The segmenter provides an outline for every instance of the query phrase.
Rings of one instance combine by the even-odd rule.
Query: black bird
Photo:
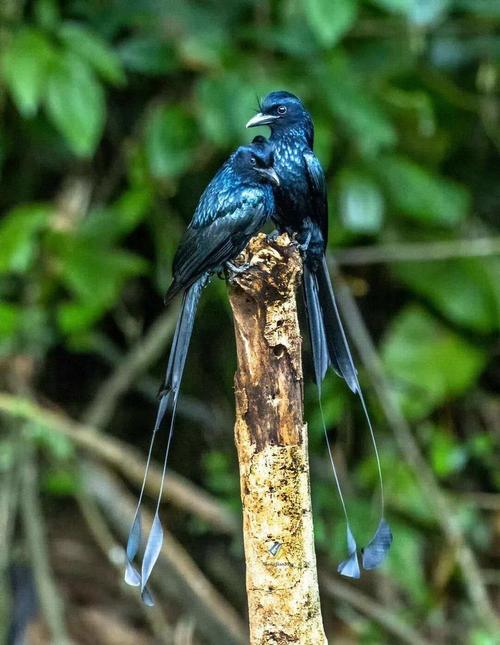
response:
[[[178,293],[183,292],[183,301],[174,336],[163,386],[160,395],[159,407],[149,450],[143,482],[127,545],[127,564],[124,581],[133,586],[141,586],[141,594],[145,603],[151,605],[153,601],[146,584],[159,554],[163,538],[163,531],[159,516],[159,508],[171,440],[180,385],[200,295],[212,274],[226,268],[230,273],[241,272],[246,267],[236,267],[230,262],[242,252],[248,241],[264,224],[274,210],[272,185],[279,186],[279,178],[273,167],[273,153],[271,144],[261,142],[257,145],[252,144],[238,148],[216,174],[202,195],[193,217],[178,247],[173,264],[173,279],[165,297],[165,303],[170,302]],[[153,522],[146,545],[140,574],[133,564],[141,542],[141,504],[155,437],[170,406],[171,420],[165,451],[162,480]]]
[[[329,366],[345,380],[352,391],[359,394],[361,402],[369,427],[378,465],[381,493],[381,517],[376,533],[363,552],[363,565],[365,569],[375,568],[383,561],[392,541],[392,534],[384,518],[384,502],[382,476],[377,448],[371,424],[358,380],[357,373],[339,315],[328,270],[325,252],[328,238],[328,215],[327,194],[324,173],[320,163],[313,151],[314,129],[311,117],[298,97],[286,91],[276,91],[267,95],[259,107],[260,111],[247,122],[247,127],[268,125],[271,131],[270,141],[273,145],[275,159],[274,166],[280,177],[280,185],[274,188],[276,211],[273,218],[280,231],[286,231],[295,237],[303,253],[304,261],[303,292],[308,321],[316,383],[320,394],[322,382]],[[360,577],[357,555],[357,547],[351,530],[331,453],[329,453],[347,524],[347,537],[349,557],[339,565],[339,572],[350,577]],[[259,136],[259,145],[264,145],[265,138]]]

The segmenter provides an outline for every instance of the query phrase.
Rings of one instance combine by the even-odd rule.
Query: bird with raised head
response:
[[[149,605],[154,603],[146,584],[160,552],[163,539],[163,531],[159,515],[159,509],[168,456],[172,438],[177,401],[197,307],[201,294],[211,275],[224,269],[230,273],[239,272],[243,269],[233,265],[232,260],[241,253],[251,237],[259,231],[274,210],[273,186],[279,186],[279,178],[273,167],[273,153],[271,144],[261,143],[239,147],[221,167],[202,194],[192,219],[181,240],[173,261],[173,279],[165,297],[166,304],[182,291],[183,295],[181,311],[177,322],[164,381],[160,394],[158,410],[148,454],[143,482],[127,545],[127,560],[125,581],[132,586],[140,586],[142,598]],[[162,479],[152,526],[146,544],[140,573],[134,564],[141,542],[141,505],[155,438],[169,408],[171,413],[168,435],[166,441]]]
[[[314,142],[314,128],[311,116],[297,96],[285,91],[274,91],[267,95],[259,105],[259,112],[249,120],[246,127],[269,126],[271,133],[269,138],[274,150],[274,166],[280,177],[280,185],[274,187],[275,203],[275,212],[272,217],[280,231],[286,231],[295,237],[303,254],[304,263],[303,293],[308,323],[315,377],[320,396],[321,384],[329,367],[345,380],[351,390],[359,395],[367,421],[376,456],[381,488],[381,515],[377,530],[363,552],[362,564],[365,569],[374,569],[384,560],[392,541],[392,534],[384,516],[383,484],[379,456],[371,423],[361,390],[356,370],[339,314],[327,266],[326,251],[328,236],[328,209],[326,184],[323,169],[313,150]],[[347,525],[348,558],[339,565],[339,572],[350,577],[359,577],[360,571],[357,556],[357,545],[351,529],[331,452],[330,457]],[[259,136],[259,145],[264,145],[264,138]]]

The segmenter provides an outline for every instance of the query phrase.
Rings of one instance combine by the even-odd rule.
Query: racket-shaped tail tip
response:
[[[340,563],[337,568],[338,573],[346,577],[355,578],[360,578],[360,569],[357,554],[357,544],[349,525],[347,527],[347,544],[349,557]]]
[[[141,598],[144,604],[149,607],[153,607],[155,605],[153,597],[151,593],[148,588],[149,587],[144,587],[144,588],[141,593]]]
[[[142,530],[141,527],[141,517],[139,509],[134,518],[128,538],[126,549],[126,557],[127,561],[124,579],[126,583],[132,586],[139,586],[141,583],[141,577],[139,572],[134,568],[133,561],[137,554],[140,546]]]
[[[346,577],[358,579],[360,578],[360,569],[357,554],[358,553],[354,552],[346,559],[339,564],[337,568],[338,573]]]
[[[384,561],[388,553],[393,540],[392,532],[387,522],[382,518],[376,531],[373,537],[366,547],[362,551],[362,562],[364,570],[370,570],[378,568]]]
[[[128,585],[136,587],[141,585],[141,576],[138,570],[129,562],[127,562],[124,576],[124,580]]]
[[[163,540],[163,529],[157,511],[154,517],[153,522],[146,545],[143,558],[142,567],[141,594],[144,594],[148,580],[161,551]]]

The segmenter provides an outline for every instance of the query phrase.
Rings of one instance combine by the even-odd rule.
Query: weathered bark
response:
[[[322,624],[317,577],[310,493],[306,426],[303,422],[303,386],[301,362],[301,340],[297,318],[296,293],[302,270],[300,255],[286,234],[271,242],[262,233],[251,240],[240,259],[252,267],[234,280],[230,295],[234,318],[238,360],[238,368],[235,378],[236,410],[235,436],[239,460],[243,514],[247,588],[251,644],[277,644],[323,645],[327,643]]]

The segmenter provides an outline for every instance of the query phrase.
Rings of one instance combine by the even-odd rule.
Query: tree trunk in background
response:
[[[303,422],[303,386],[301,360],[301,338],[297,319],[296,292],[300,280],[302,265],[299,253],[286,234],[271,242],[261,234],[251,240],[241,257],[242,261],[250,263],[252,268],[236,277],[231,291],[230,300],[234,316],[238,363],[235,379],[236,411],[235,436],[239,460],[247,574],[246,579],[249,611],[251,645],[296,643],[302,645],[325,644],[318,589],[310,493],[307,439],[307,427]]]

